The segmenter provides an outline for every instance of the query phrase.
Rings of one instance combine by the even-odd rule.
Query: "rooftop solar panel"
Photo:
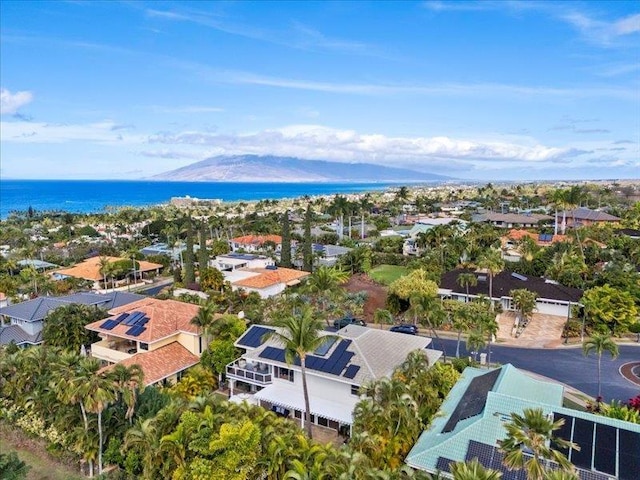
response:
[[[261,345],[262,345],[263,341],[262,339],[264,335],[273,331],[272,329],[264,327],[254,325],[239,339],[238,344],[239,345],[247,347],[256,348]]]
[[[143,317],[137,321],[136,324],[139,325],[144,325],[149,322],[149,318],[147,317]]]
[[[593,434],[594,432],[594,423],[591,421],[579,418],[575,418],[574,425],[573,441],[581,447],[579,451],[572,451],[571,458],[571,462],[576,466],[590,470],[592,461],[592,447],[594,440]]]
[[[114,319],[118,324],[122,322],[128,315],[127,313],[122,313],[115,319]]]
[[[356,365],[349,365],[346,370],[343,376],[347,378],[352,379],[355,377],[358,372],[360,368],[360,366]]]
[[[617,438],[617,429],[611,426],[602,424],[596,424],[596,435],[594,461],[594,467],[596,470],[610,474],[615,476],[616,464]]]
[[[451,460],[443,457],[438,457],[436,465],[436,469],[439,470],[443,472],[450,472],[450,464],[455,462]]]
[[[109,319],[101,324],[100,327],[101,328],[106,330],[110,330],[114,328],[117,324],[113,319]]]
[[[555,432],[555,436],[562,439],[566,440],[570,440],[571,438],[573,427],[573,416],[565,415],[554,412],[554,422],[560,420],[564,420],[564,424]],[[560,451],[569,458],[570,453],[569,449],[561,447],[554,443],[552,447]]]
[[[129,326],[134,325],[136,321],[140,318],[144,316],[144,313],[140,312],[134,312],[129,314],[127,318],[123,320],[122,324]]]
[[[630,430],[619,429],[619,471],[618,473],[620,480],[637,480],[638,472],[640,472],[640,433],[628,431]]]
[[[453,431],[459,421],[479,414],[483,411],[489,391],[492,389],[497,379],[501,372],[501,369],[497,369],[490,372],[472,379],[464,394],[442,430],[442,434]]]

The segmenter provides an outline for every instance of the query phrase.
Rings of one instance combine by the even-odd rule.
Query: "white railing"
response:
[[[266,385],[272,383],[272,373],[269,366],[265,365],[249,363],[242,359],[233,362],[227,365],[226,370],[227,377],[259,385]]]
[[[91,356],[112,363],[117,363],[123,360],[130,358],[132,354],[111,348],[112,342],[104,340],[100,341],[91,345]]]

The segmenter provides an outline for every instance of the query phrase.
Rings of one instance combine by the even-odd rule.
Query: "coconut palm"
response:
[[[588,356],[592,351],[596,353],[598,357],[598,397],[601,397],[601,361],[603,353],[608,352],[611,356],[613,361],[619,354],[619,350],[617,344],[612,339],[610,335],[602,334],[597,334],[590,339],[585,341],[583,344],[583,352],[585,356]]]
[[[482,254],[478,259],[478,267],[487,271],[489,278],[489,298],[491,302],[491,309],[494,310],[493,293],[493,280],[494,276],[500,273],[504,268],[504,262],[501,256],[501,252],[499,250],[489,249]]]
[[[504,425],[507,433],[506,439],[502,441],[500,449],[505,455],[503,462],[508,469],[526,469],[528,480],[543,480],[545,473],[547,461],[552,460],[563,470],[573,470],[573,466],[563,453],[552,448],[552,444],[561,448],[579,450],[579,446],[569,441],[554,436],[553,432],[561,427],[564,423],[564,419],[560,419],[555,422],[547,416],[541,408],[525,408],[522,413],[511,413],[511,420]]]
[[[393,315],[389,310],[377,308],[375,312],[373,317],[375,323],[380,325],[381,329],[383,324],[389,324],[393,322]]]
[[[466,348],[468,352],[474,352],[474,360],[477,361],[477,356],[479,351],[486,346],[486,343],[483,332],[479,330],[474,330],[468,335],[466,343]]]
[[[108,288],[107,283],[107,277],[109,272],[110,262],[109,258],[105,256],[101,256],[99,259],[99,273],[103,275],[103,281],[105,290]]]
[[[275,330],[266,334],[263,339],[271,338],[284,346],[286,363],[290,365],[300,361],[301,374],[305,407],[304,418],[307,435],[312,439],[312,434],[310,418],[310,406],[306,375],[306,357],[308,353],[314,351],[327,340],[328,336],[319,334],[323,329],[322,322],[315,317],[314,313],[310,307],[306,307],[297,315],[287,316],[274,322]]]
[[[326,313],[328,302],[332,294],[336,292],[341,284],[345,283],[349,277],[349,273],[335,267],[320,266],[308,278],[306,282],[305,289],[313,296],[317,299],[322,314]],[[328,317],[326,320],[328,325]]]
[[[466,272],[464,273],[460,273],[457,277],[456,281],[460,286],[465,288],[466,292],[466,297],[465,302],[469,302],[469,286],[476,286],[478,282],[476,276],[472,273]]]
[[[135,410],[135,406],[139,390],[144,389],[143,380],[144,375],[140,366],[136,364],[129,367],[120,364],[116,364],[113,368],[111,374],[117,394],[122,400],[127,407],[127,411],[125,417],[131,425]]]
[[[93,413],[97,414],[99,439],[98,458],[98,474],[103,474],[102,452],[104,443],[103,436],[102,413],[108,405],[116,399],[116,395],[114,385],[112,380],[108,375],[98,373],[87,378],[85,389],[86,395],[83,400],[87,411]]]

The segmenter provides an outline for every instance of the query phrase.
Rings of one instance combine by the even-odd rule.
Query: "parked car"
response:
[[[366,326],[366,324],[363,320],[357,319],[354,317],[344,317],[344,318],[336,320],[333,323],[334,328],[339,329],[343,328],[349,325],[355,325]]]
[[[400,324],[394,326],[390,328],[390,331],[400,333],[408,334],[413,335],[417,335],[418,333],[418,327],[412,324]]]

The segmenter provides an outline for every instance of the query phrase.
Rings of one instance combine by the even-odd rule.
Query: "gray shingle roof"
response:
[[[12,318],[33,322],[43,320],[49,312],[61,306],[72,304],[79,304],[91,306],[95,305],[106,310],[109,310],[145,298],[144,296],[125,292],[116,292],[105,294],[100,294],[84,292],[60,297],[38,297],[38,298],[0,308],[0,314]]]
[[[573,210],[567,210],[565,215],[569,218],[572,218],[576,220],[601,221],[618,221],[621,219],[619,218],[604,212],[583,207],[580,207]]]
[[[19,326],[17,325],[7,325],[9,326],[0,327],[0,345],[7,345],[13,342],[17,345],[28,343],[31,344],[37,344],[42,342],[42,331],[34,335],[30,335]]]

